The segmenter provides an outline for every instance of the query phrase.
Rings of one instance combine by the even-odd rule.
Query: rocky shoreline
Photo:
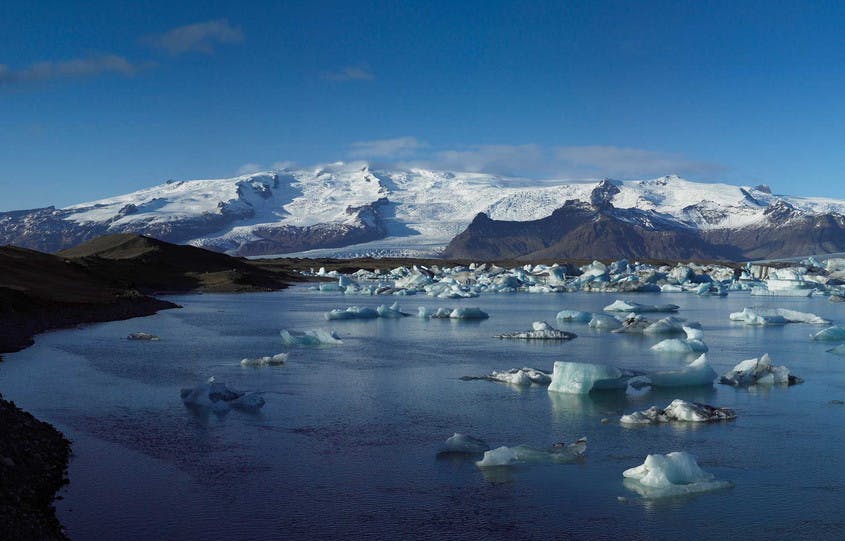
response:
[[[67,536],[55,514],[54,495],[67,481],[66,473],[71,451],[71,444],[58,430],[48,423],[41,421],[19,408],[15,404],[0,397],[0,451],[0,540],[66,540]]]

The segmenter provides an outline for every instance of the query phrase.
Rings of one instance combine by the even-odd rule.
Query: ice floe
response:
[[[596,315],[590,312],[572,310],[562,310],[556,314],[556,320],[565,321],[576,323],[588,323]]]
[[[561,341],[572,340],[578,336],[573,333],[556,329],[544,321],[539,321],[532,324],[532,330],[501,334],[496,336],[496,338],[505,339],[540,340],[554,340]]]
[[[374,309],[367,307],[350,306],[345,309],[337,308],[338,309],[333,309],[325,314],[325,319],[330,320],[370,319],[374,319],[379,317],[379,313]]]
[[[475,464],[480,468],[503,467],[528,462],[541,462],[545,461],[557,463],[563,463],[574,462],[585,454],[587,445],[587,438],[581,438],[572,444],[558,443],[549,448],[542,449],[524,445],[513,447],[502,446],[485,452],[483,458]]]
[[[651,305],[640,304],[635,302],[617,300],[604,308],[603,311],[614,312],[637,313],[652,312],[675,312],[679,310],[679,306],[673,304]]]
[[[484,440],[465,434],[459,433],[455,433],[446,440],[441,450],[441,453],[466,454],[481,454],[489,450],[490,446]]]
[[[342,344],[342,341],[336,333],[332,331],[321,329],[299,331],[295,330],[284,330],[280,331],[280,336],[283,344],[289,346],[306,346],[337,345]]]
[[[262,396],[257,393],[248,393],[232,390],[222,382],[217,382],[212,375],[207,382],[192,388],[185,388],[181,390],[181,397],[184,404],[195,407],[206,408],[221,413],[227,411],[231,408],[253,411],[257,410],[264,406],[265,402]]]
[[[788,368],[784,366],[774,366],[768,354],[764,355],[758,359],[750,359],[739,362],[734,368],[719,379],[719,383],[741,387],[782,385],[793,385],[804,381],[790,373]]]
[[[277,366],[285,364],[288,358],[288,353],[280,353],[272,356],[266,356],[255,358],[245,358],[240,361],[241,366]]]
[[[685,452],[672,452],[665,455],[657,454],[649,454],[642,465],[624,471],[625,486],[646,498],[658,498],[688,495],[706,491],[732,487],[731,483],[727,481],[716,480],[714,475],[701,469],[693,455]]]
[[[837,355],[841,355],[845,356],[845,344],[842,344],[826,351],[832,353],[833,353]]]
[[[789,323],[804,323],[816,325],[830,325],[829,321],[815,314],[780,308],[745,307],[742,312],[735,312],[730,314],[730,320],[744,323],[748,325],[779,325]]]
[[[818,341],[822,341],[845,342],[845,329],[838,326],[832,326],[821,330],[811,336],[812,340]]]
[[[666,339],[652,346],[650,349],[659,352],[685,354],[692,353],[704,353],[708,351],[708,347],[701,339],[686,339],[673,338]]]
[[[149,333],[143,332],[134,332],[127,335],[126,339],[136,341],[159,341],[160,337]]]
[[[620,423],[626,425],[636,425],[675,422],[710,422],[730,420],[735,419],[736,415],[734,410],[712,406],[695,402],[689,402],[679,399],[675,399],[669,405],[662,409],[653,406],[645,410],[623,415],[620,419]]]

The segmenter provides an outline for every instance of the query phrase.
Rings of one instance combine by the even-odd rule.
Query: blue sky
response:
[[[6,2],[0,3],[0,210],[71,204],[150,186],[172,178],[215,178],[289,162],[301,165],[364,158],[374,164],[415,164],[543,178],[643,178],[676,173],[691,179],[746,184],[769,183],[777,193],[845,198],[845,109],[841,90],[845,87],[845,3],[827,2],[254,2]]]

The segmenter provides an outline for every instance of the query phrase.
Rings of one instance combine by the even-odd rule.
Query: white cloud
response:
[[[271,167],[272,170],[282,170],[293,167],[295,166],[295,162],[291,161],[277,161],[272,164]]]
[[[253,163],[245,163],[237,169],[236,174],[239,175],[247,175],[263,171],[264,169],[261,164]]]
[[[233,26],[225,19],[220,19],[186,25],[172,29],[162,34],[147,37],[143,40],[150,45],[164,50],[173,55],[191,52],[213,53],[216,45],[240,43],[245,39],[240,27]]]
[[[679,155],[634,148],[610,146],[567,146],[554,149],[555,158],[571,169],[599,176],[627,178],[657,176],[669,174],[692,175],[713,175],[723,172],[725,168],[717,164],[692,160]]]
[[[327,80],[340,82],[372,80],[376,77],[368,67],[362,66],[347,66],[336,70],[323,73],[322,77]]]
[[[420,141],[414,137],[408,136],[401,137],[367,141],[362,141],[351,143],[349,152],[350,156],[357,158],[397,158],[408,157],[414,154],[418,151],[429,146],[424,142]]]
[[[0,85],[52,80],[57,79],[91,77],[106,73],[115,73],[127,76],[132,76],[140,70],[142,66],[134,64],[125,58],[117,55],[103,55],[84,58],[79,58],[56,62],[47,61],[36,63],[19,70],[14,70],[5,65],[0,65]]]

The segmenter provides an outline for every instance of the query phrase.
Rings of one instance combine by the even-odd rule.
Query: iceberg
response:
[[[845,355],[845,344],[842,344],[831,349],[827,350],[827,352],[832,353],[839,355]]]
[[[409,314],[402,312],[399,308],[398,300],[389,307],[382,305],[378,306],[376,310],[378,317],[385,318],[402,318],[408,316]]]
[[[285,364],[288,358],[288,353],[280,353],[272,356],[266,356],[255,358],[245,358],[240,361],[241,366],[277,366]]]
[[[553,340],[564,341],[573,339],[578,336],[573,333],[564,331],[554,328],[544,321],[534,322],[532,326],[532,330],[501,334],[495,338],[506,339],[543,340]]]
[[[557,443],[547,449],[540,449],[525,445],[510,447],[503,446],[495,449],[486,451],[481,461],[475,462],[479,468],[498,467],[510,466],[516,464],[528,462],[538,462],[547,461],[557,463],[563,463],[574,462],[585,454],[587,438],[580,438],[573,444]]]
[[[624,425],[635,425],[677,422],[711,422],[731,420],[736,418],[735,411],[727,408],[721,408],[694,402],[689,402],[679,399],[674,399],[665,409],[660,409],[654,406],[646,410],[635,412],[621,417],[620,423]]]
[[[653,305],[646,305],[628,301],[616,300],[615,302],[603,308],[604,311],[613,312],[639,313],[648,312],[675,312],[679,310],[679,306],[673,304]]]
[[[731,487],[731,482],[716,480],[713,474],[703,471],[699,466],[694,456],[685,452],[673,452],[665,455],[655,454],[648,455],[642,465],[623,471],[626,487],[638,493],[645,498],[657,498],[678,496]]]
[[[734,368],[719,379],[719,383],[741,387],[783,385],[793,385],[804,381],[791,374],[786,366],[773,366],[769,354],[765,354],[759,359],[751,359],[740,362]]]
[[[453,310],[450,308],[443,308],[443,307],[435,309],[420,306],[418,310],[418,317],[425,319],[434,318],[445,319],[449,318]]]
[[[588,325],[591,328],[602,330],[615,330],[622,327],[622,323],[614,317],[603,314],[594,314]]]
[[[457,308],[450,313],[449,318],[454,319],[459,319],[466,320],[471,319],[475,320],[480,319],[486,319],[490,316],[485,312],[478,308]]]
[[[185,388],[181,390],[181,397],[184,404],[195,407],[206,408],[219,413],[225,412],[232,408],[254,411],[261,408],[266,403],[259,393],[246,393],[232,390],[223,383],[218,381],[212,376],[204,383],[192,388]]]
[[[811,339],[817,341],[836,341],[845,342],[845,329],[838,326],[832,326],[819,331],[810,337]]]
[[[594,314],[590,312],[579,311],[573,310],[561,310],[556,316],[557,320],[581,323],[588,323],[594,316]]]
[[[320,329],[302,331],[290,330],[284,330],[280,331],[280,336],[283,344],[289,346],[306,346],[335,345],[342,344],[342,341],[334,331],[329,331]]]
[[[481,454],[489,450],[490,446],[483,440],[472,436],[460,433],[455,433],[446,440],[440,452],[442,453],[461,454]]]
[[[717,375],[710,365],[708,360],[706,354],[702,354],[694,361],[684,368],[679,370],[659,371],[649,373],[645,376],[653,387],[663,388],[668,387],[710,386]]]
[[[748,325],[778,325],[788,323],[806,323],[816,325],[830,325],[829,321],[814,314],[781,308],[773,308],[745,307],[742,312],[735,312],[730,314],[730,320],[742,322]]]
[[[666,339],[652,346],[650,349],[654,351],[669,353],[678,353],[682,354],[693,353],[704,353],[708,351],[708,347],[701,339],[682,339],[675,338],[671,339]]]
[[[612,330],[611,332],[618,333],[627,333],[640,334],[644,333],[645,329],[652,325],[652,322],[644,318],[641,314],[631,313],[621,322],[621,326]]]
[[[668,316],[652,323],[643,329],[643,334],[680,334],[685,332],[684,327],[684,320],[672,316]]]
[[[136,332],[128,334],[126,338],[127,340],[142,341],[159,341],[160,337],[149,333],[143,332]]]
[[[625,389],[630,378],[639,374],[609,366],[586,363],[556,361],[548,391],[572,394],[587,394],[593,390]]]
[[[330,320],[368,319],[379,318],[379,313],[374,309],[365,307],[363,308],[356,306],[351,306],[345,309],[333,309],[325,314],[325,319]]]
[[[483,379],[519,386],[529,386],[533,385],[546,386],[551,383],[551,376],[546,372],[532,368],[526,367],[521,368],[516,368],[505,371],[494,371],[488,376]]]
[[[685,324],[682,328],[686,335],[687,339],[692,340],[703,340],[703,331],[698,327],[693,324]]]

